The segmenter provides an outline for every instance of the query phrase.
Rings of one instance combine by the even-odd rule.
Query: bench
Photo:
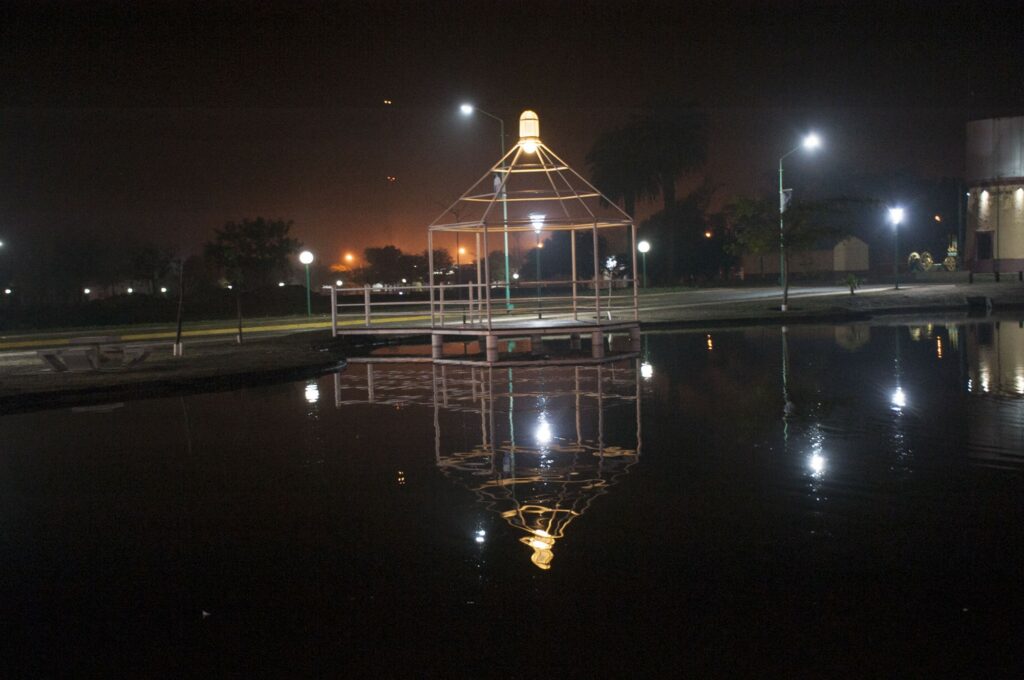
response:
[[[39,350],[36,354],[56,372],[80,372],[114,370],[121,370],[137,364],[146,359],[151,351],[142,347],[127,347],[117,336],[93,336],[70,339],[66,348]]]

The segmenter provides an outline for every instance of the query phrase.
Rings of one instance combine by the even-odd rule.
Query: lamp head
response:
[[[300,253],[299,258],[300,262],[305,265],[311,264],[314,259],[314,255],[309,251],[307,250]]]
[[[815,133],[810,133],[803,139],[803,146],[805,150],[812,151],[818,149],[822,145],[821,138]]]
[[[463,115],[470,115],[474,112],[474,106],[468,103],[464,103],[460,105],[460,110]]]
[[[650,245],[648,241],[644,240],[638,243],[637,248],[639,252],[646,254],[650,249]]]
[[[898,226],[902,221],[904,217],[904,209],[901,207],[893,207],[888,210],[889,219],[894,226]]]

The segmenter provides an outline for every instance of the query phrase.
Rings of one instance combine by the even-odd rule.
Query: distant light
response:
[[[542,229],[544,225],[545,219],[545,214],[539,213],[531,213],[529,216],[529,220],[535,231],[539,233]]]
[[[532,140],[528,140],[520,143],[523,151],[528,154],[532,154],[536,152],[537,148],[537,142]]]
[[[460,105],[460,110],[463,115],[470,115],[474,112],[474,107],[470,104],[464,103]]]
[[[486,531],[482,529],[475,531],[475,543],[484,543],[486,538]]]
[[[388,99],[384,99],[383,101],[384,105],[390,105],[392,104],[392,100]]]
[[[891,400],[893,406],[900,408],[904,408],[907,403],[906,396],[904,392],[901,387],[897,387],[892,395]]]
[[[165,287],[161,287],[160,290],[161,293],[167,293],[168,291],[169,290]]]
[[[817,453],[813,453],[809,460],[809,466],[814,475],[819,476],[824,472],[826,462],[824,457]]]
[[[466,248],[464,247],[459,247],[458,250],[459,255],[465,255],[466,253]]]
[[[989,194],[990,193],[986,190],[983,190],[981,193],[981,198],[984,200],[988,198]]]
[[[820,148],[822,142],[820,137],[815,133],[810,133],[804,138],[803,143],[803,147],[807,150],[814,150]]]
[[[970,197],[970,192],[966,192],[966,197]]]
[[[940,215],[939,214],[935,214],[933,219],[937,222],[942,222],[942,219]]]
[[[653,366],[648,362],[643,362],[640,367],[641,377],[645,379],[649,379],[653,377]]]
[[[545,248],[544,247],[544,242],[542,241],[540,242],[539,242],[537,247],[541,249]]]
[[[713,351],[714,348],[712,336],[708,333],[706,336],[706,346],[708,351]]]
[[[225,287],[230,290],[234,288],[233,287],[232,284],[229,284]],[[133,292],[131,291],[133,290],[129,288],[129,293]]]
[[[406,278],[402,278],[400,282],[404,284],[407,283],[407,279]]]
[[[318,402],[320,396],[318,386],[314,381],[305,386],[305,398],[308,403],[313,404]]]
[[[4,245],[4,243],[1,239],[0,241],[0,247],[3,247]]]
[[[87,295],[91,294],[91,289],[89,288],[84,288],[83,292],[86,296]]]
[[[285,282],[279,282],[278,285],[280,287],[284,287],[286,285]]]
[[[650,247],[651,247],[649,242],[645,240],[638,242],[637,248],[639,252],[644,254],[650,251]]]
[[[513,273],[512,277],[514,280],[518,280],[520,277],[519,273],[517,272],[515,273]]]
[[[346,253],[344,257],[345,261],[347,262],[351,262],[355,259],[354,258],[353,254],[349,253]]]
[[[888,209],[889,220],[894,226],[898,226],[902,221],[904,217],[904,209],[901,207],[893,207]]]
[[[4,290],[4,294],[7,295],[8,295],[12,294],[13,290],[9,288],[5,288]]]
[[[339,279],[335,281],[335,285],[336,287],[340,287],[343,286],[343,280]]]
[[[127,289],[127,293],[129,294],[133,294],[134,291],[132,287],[128,287]],[[230,289],[230,286],[229,287]]]
[[[314,260],[314,255],[310,251],[306,250],[299,254],[299,260],[302,264],[307,265],[311,264]]]
[[[713,235],[713,234],[710,230],[704,232],[704,235],[706,239],[711,239]]]

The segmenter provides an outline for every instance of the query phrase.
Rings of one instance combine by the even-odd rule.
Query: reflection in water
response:
[[[993,393],[1010,396],[1024,396],[1024,328],[1020,322],[996,322],[969,326],[967,335],[968,375],[968,392]]]
[[[590,366],[524,366],[504,369],[448,365],[413,366],[400,364],[368,365],[365,380],[355,372],[334,375],[336,406],[365,402],[432,405],[434,412],[435,464],[449,478],[475,494],[483,506],[523,534],[518,541],[531,549],[530,561],[540,569],[550,569],[556,543],[564,537],[567,527],[638,462],[641,448],[640,415],[640,379],[644,372],[639,360]],[[445,435],[442,415],[463,412],[479,416],[479,435],[468,449],[463,442],[464,432],[457,443]],[[630,408],[635,426],[606,433],[606,421],[612,409]],[[486,530],[477,528],[473,540],[480,545],[487,541]],[[356,390],[360,398],[344,398]]]

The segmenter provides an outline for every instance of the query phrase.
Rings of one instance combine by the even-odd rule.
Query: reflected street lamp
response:
[[[503,215],[503,250],[504,258],[506,305],[507,309],[511,309],[512,305],[510,301],[510,273],[508,227],[508,217],[507,198],[504,186],[506,177],[502,176],[495,176],[495,193],[500,186]],[[505,157],[505,141],[504,122],[502,118],[468,103],[460,104],[460,112],[465,116],[472,115],[475,111],[497,121],[500,127],[500,137],[499,141],[500,151],[499,159]],[[504,162],[501,166],[504,170]]]
[[[642,254],[643,282],[643,288],[647,287],[646,258],[646,256],[650,249],[650,245],[648,241],[645,240],[638,242],[637,247],[638,251]]]
[[[309,251],[307,250],[300,253],[299,258],[300,262],[305,266],[306,279],[307,317],[311,316],[311,302],[310,269],[310,265],[314,260],[314,255]]]
[[[898,255],[898,225],[902,222],[904,215],[904,209],[901,207],[893,207],[888,210],[889,219],[893,226],[894,240],[894,289],[899,290],[898,267],[899,260]]]
[[[783,214],[787,205],[787,193],[783,186],[783,160],[790,155],[801,149],[812,151],[821,147],[821,139],[816,133],[809,133],[803,140],[800,145],[794,148],[780,157],[778,169],[779,179],[779,220],[780,254],[780,284],[783,290],[783,300],[781,306],[781,311],[787,311],[788,301],[788,274],[786,270],[785,255],[784,222]]]

